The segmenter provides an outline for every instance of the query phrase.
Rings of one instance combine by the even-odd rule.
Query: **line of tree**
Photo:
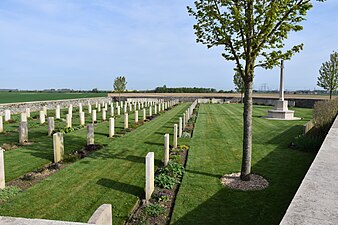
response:
[[[144,92],[142,93],[230,93],[234,92],[232,90],[228,91],[220,90],[216,90],[215,88],[211,88],[193,87],[181,87],[169,88],[165,85],[161,87],[157,87],[153,90],[149,90],[139,91],[140,93]]]
[[[330,98],[331,100],[332,96],[332,93],[338,90],[338,53],[334,52],[330,55],[330,59],[326,62],[323,63],[319,71],[320,75],[318,78],[317,83],[318,86],[323,88],[329,92]]]

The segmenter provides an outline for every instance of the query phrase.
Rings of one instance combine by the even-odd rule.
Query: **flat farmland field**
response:
[[[30,92],[0,92],[0,104],[8,103],[25,102],[26,102],[53,100],[74,99],[81,98],[102,97],[108,96],[107,95],[107,93],[50,93]]]

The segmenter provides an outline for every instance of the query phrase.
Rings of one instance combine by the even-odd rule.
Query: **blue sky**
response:
[[[165,84],[169,87],[191,86],[208,87],[219,89],[233,89],[233,63],[225,61],[221,56],[222,48],[208,49],[200,44],[196,44],[193,28],[194,19],[188,16],[186,5],[192,5],[193,1],[173,0],[160,1],[155,0],[0,0],[0,7],[0,75],[0,88],[38,89],[57,88],[89,89],[96,88],[110,90],[114,78],[119,75],[125,75],[128,82],[127,89],[151,89]],[[315,7],[310,11],[304,26],[304,31],[291,34],[288,41],[289,45],[302,42],[306,45],[304,50],[285,63],[285,88],[289,90],[300,89],[318,89],[316,82],[320,65],[327,60],[333,50],[338,51],[338,0],[329,0],[323,4],[315,3]],[[264,83],[271,89],[278,89],[279,69],[265,71],[257,68],[255,79],[255,88],[259,90]]]

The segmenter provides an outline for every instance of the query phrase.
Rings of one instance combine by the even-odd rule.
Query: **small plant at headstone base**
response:
[[[176,163],[180,163],[181,161],[181,156],[179,155],[171,155],[170,157],[172,161]]]
[[[181,136],[181,138],[191,138],[191,134],[187,132],[183,132]]]
[[[187,145],[181,145],[178,147],[182,150],[188,150],[191,148]]]
[[[35,177],[33,173],[30,173],[23,175],[20,179],[24,181],[31,181],[35,179]]]
[[[302,135],[304,134],[297,136],[293,142],[291,143],[290,147],[296,149],[307,152],[317,152],[320,148],[324,140],[324,137],[311,135]]]
[[[178,163],[173,162],[169,162],[169,164],[165,167],[160,169],[159,172],[161,174],[165,174],[171,176],[171,177],[180,178],[183,176],[184,172],[185,169],[184,169],[183,165],[182,165]]]
[[[165,208],[158,204],[150,204],[145,207],[145,212],[147,216],[154,217],[164,214],[165,210]]]
[[[80,155],[76,154],[65,154],[63,160],[63,162],[70,163],[76,162],[77,161],[81,158]]]
[[[19,187],[15,186],[8,186],[4,189],[0,190],[0,202],[3,202],[8,200],[12,198],[22,191]]]
[[[155,201],[160,202],[167,202],[171,200],[169,199],[173,196],[172,195],[171,193],[167,191],[162,189],[163,190],[159,190],[159,191],[154,193],[152,197]]]
[[[156,176],[154,180],[155,186],[162,188],[168,189],[172,189],[178,181],[173,177],[170,176],[165,173],[160,173],[160,174]]]

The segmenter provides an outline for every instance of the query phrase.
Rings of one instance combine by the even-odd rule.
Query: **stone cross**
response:
[[[4,131],[3,121],[3,117],[1,115],[0,118],[0,133],[3,133]]]
[[[64,143],[63,134],[59,132],[60,133],[56,133],[53,135],[53,139],[54,157],[54,162],[57,163],[63,160],[64,152]]]
[[[125,113],[124,116],[124,129],[127,129],[128,127],[128,113]]]
[[[281,63],[281,67],[280,80],[280,87],[279,100],[284,101],[284,62],[282,59]]]
[[[55,111],[55,115],[56,119],[60,119],[61,118],[60,114],[61,115],[60,105],[57,105]]]
[[[177,143],[178,129],[178,125],[176,124],[174,124],[174,128],[173,141],[173,148],[177,148]]]
[[[83,112],[80,112],[80,125],[83,125],[81,126],[85,125],[85,112],[81,111]]]
[[[20,122],[19,125],[19,143],[22,144],[27,143],[28,141],[28,129],[27,122]]]
[[[48,120],[48,136],[51,136],[55,128],[54,117],[49,117]]]
[[[169,136],[170,138],[169,134],[165,134],[164,137],[164,166],[167,166],[169,162]]]
[[[11,111],[9,110],[5,110],[5,122],[10,120],[11,118]]]
[[[88,126],[87,124],[87,145],[93,145],[94,143],[94,126],[93,124],[89,124]]]
[[[115,132],[115,119],[114,118],[110,118],[109,121],[109,136],[110,138],[114,136]]]
[[[40,124],[46,123],[45,122],[45,115],[44,111],[40,111],[39,114]]]
[[[5,187],[5,173],[4,158],[4,151],[1,147],[0,149],[0,189],[4,189]]]
[[[154,190],[154,152],[149,152],[146,156],[146,177],[145,188],[145,192],[146,202],[148,203],[151,198],[152,194]]]

